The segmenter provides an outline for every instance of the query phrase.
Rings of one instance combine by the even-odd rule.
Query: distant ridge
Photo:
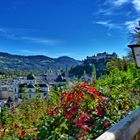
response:
[[[37,72],[43,72],[48,70],[49,69],[55,70],[58,69],[65,69],[65,68],[69,69],[74,66],[78,65],[81,62],[79,61],[67,56],[63,56],[56,58],[52,58],[47,56],[41,55],[25,56],[19,55],[15,55],[8,53],[4,52],[0,52],[0,70],[3,71],[11,71],[9,72],[19,71],[30,72],[28,71]]]

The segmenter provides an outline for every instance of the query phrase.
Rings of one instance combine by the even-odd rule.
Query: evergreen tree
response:
[[[96,68],[94,64],[92,66],[92,72],[91,79],[91,83],[94,83],[96,80]]]

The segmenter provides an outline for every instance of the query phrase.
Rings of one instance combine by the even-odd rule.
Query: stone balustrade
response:
[[[140,108],[137,109],[123,119],[121,120],[115,125],[110,129],[97,138],[96,140],[140,140]]]

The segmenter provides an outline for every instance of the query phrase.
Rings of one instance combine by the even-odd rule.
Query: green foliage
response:
[[[79,65],[75,67],[72,67],[69,72],[69,74],[73,76],[73,75],[79,78],[84,75],[84,73],[90,74],[91,76],[92,70],[92,66],[88,65]]]
[[[124,59],[116,58],[115,59],[111,59],[113,60],[107,63],[107,69],[110,71],[116,68],[117,68],[121,71],[126,71],[128,66],[128,61]]]
[[[97,85],[104,89],[104,88],[108,88],[107,87],[111,89],[114,88],[121,88],[125,91],[138,90],[136,91],[140,90],[139,82],[140,80],[140,69],[138,69],[136,68],[135,63],[131,62],[130,61],[127,65],[127,69],[125,69],[120,66],[119,68],[118,68],[115,66],[110,72],[110,74],[102,77],[97,81],[98,83]],[[122,69],[118,69],[121,68],[120,67],[123,68]]]
[[[32,73],[30,72],[38,73],[46,71],[50,69],[54,71],[58,69],[60,67],[62,69],[66,68],[67,67],[68,69],[73,66],[75,66],[80,62],[72,58],[68,57],[52,58],[45,56],[41,55],[33,56],[26,56],[14,55],[6,53],[4,53],[0,52],[0,71],[7,71],[5,72],[11,73],[12,77],[14,75],[24,76],[26,72],[27,73]]]
[[[40,140],[44,139],[51,140],[75,140],[90,139],[94,139],[107,130],[124,117],[132,111],[136,109],[140,106],[140,69],[136,69],[135,63],[131,62],[127,63],[127,69],[124,69],[124,61],[118,60],[113,60],[109,75],[105,75],[101,77],[96,81],[90,83],[84,82],[72,81],[68,84],[61,87],[57,86],[50,90],[46,99],[43,100],[39,98],[32,99],[23,101],[21,105],[17,108],[13,108],[13,110],[10,110],[7,108],[2,112],[2,116],[0,130],[0,139],[4,140],[7,139],[36,139]],[[93,77],[95,77],[96,71],[94,66],[93,69]],[[123,65],[116,68],[115,62]]]

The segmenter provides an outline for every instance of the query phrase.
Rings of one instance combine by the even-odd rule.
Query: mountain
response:
[[[81,64],[81,62],[70,57],[66,56],[61,56],[63,57],[60,57],[56,59],[55,58],[55,62],[60,64],[60,67],[66,67],[64,66],[68,67],[68,69],[73,66],[75,66]]]
[[[43,72],[48,70],[49,69],[55,70],[59,68],[60,69],[66,69],[64,68],[70,69],[70,68],[75,66],[79,64],[81,62],[67,56],[63,56],[58,58],[52,58],[42,55],[29,56],[13,55],[8,53],[0,52],[0,71],[11,71],[9,72],[19,71],[30,72],[28,71],[37,72]]]

